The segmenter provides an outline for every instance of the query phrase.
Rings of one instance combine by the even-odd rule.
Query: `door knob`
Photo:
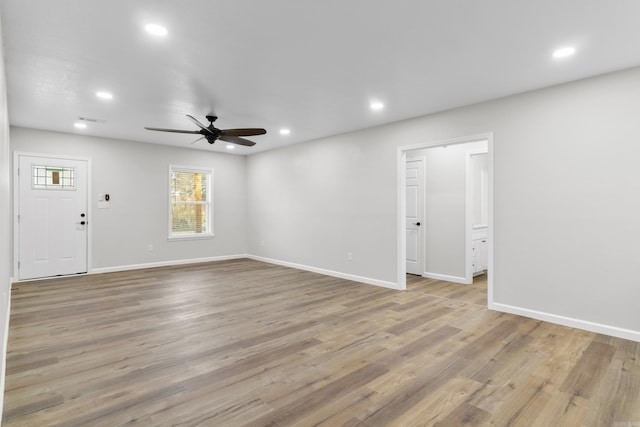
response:
[[[81,225],[85,225],[87,223],[85,221],[81,221],[80,223]]]
[[[83,219],[85,217],[85,213],[81,213],[80,215]]]
[[[422,224],[420,222],[416,222],[415,224],[414,222],[414,225],[419,226]]]

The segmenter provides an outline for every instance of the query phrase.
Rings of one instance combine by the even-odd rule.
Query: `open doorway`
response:
[[[492,133],[401,147],[397,151],[398,177],[398,289],[407,289],[407,246],[408,242],[407,197],[407,161],[416,158],[425,158],[425,192],[424,217],[415,220],[422,225],[422,257],[423,272],[417,277],[459,283],[471,284],[475,273],[478,280],[486,280],[487,296],[491,301],[492,295],[493,229],[492,207],[493,167],[492,155],[493,143]],[[477,208],[480,219],[482,231],[486,233],[481,242],[486,250],[484,257],[480,261],[486,265],[481,271],[474,268],[474,247],[473,234],[476,210],[473,205],[473,198],[469,188],[472,182],[468,172],[474,156],[482,153],[485,157],[484,191],[480,196],[486,203],[486,208]],[[457,174],[448,178],[429,175],[429,173]],[[452,186],[454,182],[459,193],[454,198]],[[448,165],[449,161],[456,162],[456,166]],[[488,275],[477,274],[488,270]],[[443,238],[449,238],[451,242],[446,242]],[[429,200],[429,191],[433,197]]]
[[[467,270],[465,276],[472,279],[472,283],[476,283],[484,274],[486,282],[486,276],[488,269],[488,204],[488,159],[487,146],[476,150],[466,150],[465,167],[465,180],[466,218],[465,225],[467,233],[471,240],[471,252],[467,254]]]

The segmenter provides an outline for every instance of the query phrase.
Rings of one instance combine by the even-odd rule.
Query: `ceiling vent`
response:
[[[93,123],[106,123],[106,120],[100,119],[91,118],[87,117],[78,117],[78,120],[81,121]]]

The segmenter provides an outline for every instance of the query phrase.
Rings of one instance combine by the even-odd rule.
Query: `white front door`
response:
[[[19,191],[17,204],[18,216],[18,276],[20,280],[81,273],[87,273],[87,237],[88,223],[87,200],[88,162],[84,160],[77,160],[19,155],[18,185]]]
[[[423,270],[422,263],[423,243],[421,222],[423,216],[424,192],[423,194],[424,159],[409,159],[406,163],[406,272],[410,274],[423,275]]]

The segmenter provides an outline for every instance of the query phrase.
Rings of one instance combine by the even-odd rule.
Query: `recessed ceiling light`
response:
[[[370,109],[374,111],[379,111],[383,109],[384,109],[384,105],[382,102],[378,101],[372,101],[370,104]]]
[[[572,55],[576,52],[576,48],[569,46],[555,50],[553,53],[553,57],[557,59],[568,57]]]
[[[232,144],[227,144],[226,147],[227,149],[232,150],[236,147]]]
[[[98,91],[97,93],[96,91],[96,96],[99,98],[107,100],[111,100],[113,97],[113,95],[111,93],[103,91]]]
[[[290,129],[284,128],[282,129],[280,129],[280,134],[283,135],[289,135],[291,133]]]
[[[87,124],[78,122],[74,124],[74,127],[79,129],[83,129],[87,128]]]
[[[146,24],[145,29],[148,33],[152,35],[162,37],[160,36],[165,36],[168,34],[168,30],[164,26],[157,24]]]

